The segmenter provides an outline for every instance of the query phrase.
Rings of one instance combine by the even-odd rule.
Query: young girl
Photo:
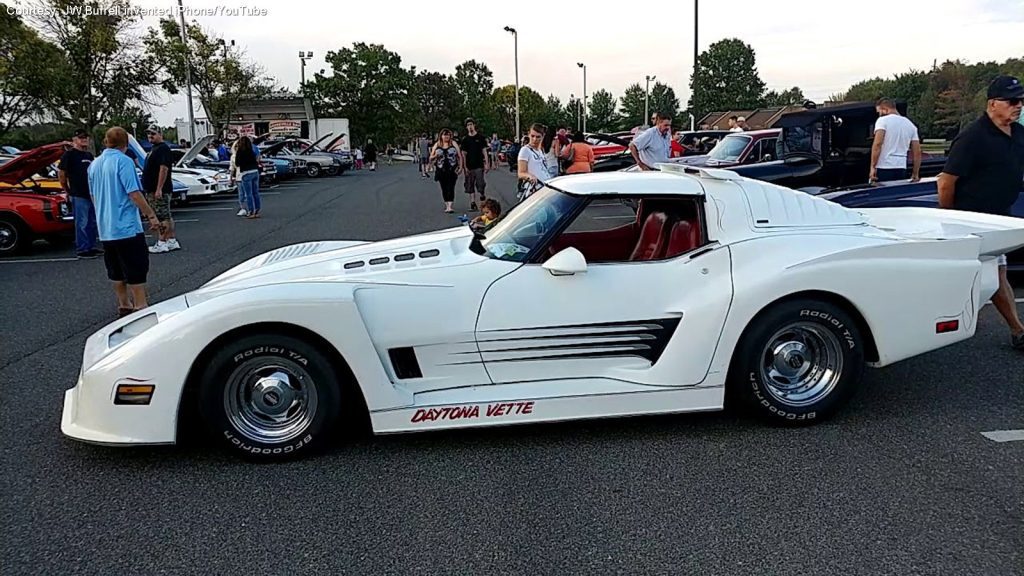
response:
[[[501,207],[499,202],[492,198],[487,198],[481,204],[481,214],[475,218],[470,222],[470,227],[478,231],[486,231],[500,217],[501,211]]]

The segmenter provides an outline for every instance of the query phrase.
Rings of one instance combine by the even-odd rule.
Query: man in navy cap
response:
[[[938,178],[939,207],[1010,216],[1010,210],[1024,187],[1024,125],[1018,124],[1024,104],[1024,86],[1019,79],[1009,76],[999,76],[988,86],[986,111],[960,133],[954,141],[945,165]],[[1007,279],[1006,255],[999,257],[999,288],[992,298],[993,304],[1006,321],[1011,331],[1011,343],[1014,348],[1024,351],[1024,327],[1017,313],[1013,290]]]

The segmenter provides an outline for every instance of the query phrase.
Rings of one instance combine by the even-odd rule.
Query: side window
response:
[[[763,140],[761,140],[753,144],[749,153],[743,161],[744,164],[749,164],[756,163],[761,161]]]
[[[569,247],[578,249],[590,263],[603,263],[651,261],[673,258],[700,246],[702,237],[697,199],[689,198],[594,198],[576,218],[551,244],[545,257],[549,257]]]
[[[759,157],[759,161],[771,161],[777,159],[776,149],[777,147],[777,138],[767,138],[761,140],[762,148]]]

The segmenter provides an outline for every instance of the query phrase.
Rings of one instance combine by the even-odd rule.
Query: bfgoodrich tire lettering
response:
[[[316,451],[330,441],[338,421],[341,407],[341,385],[331,364],[323,354],[302,340],[286,335],[262,334],[244,337],[227,345],[213,356],[201,379],[198,399],[200,412],[207,426],[222,445],[244,457],[262,460],[274,460],[292,458]]]
[[[829,417],[846,403],[860,382],[864,365],[864,339],[851,316],[841,308],[828,302],[809,300],[781,302],[758,315],[747,328],[737,348],[730,377],[731,396],[770,421],[791,425],[809,424]]]

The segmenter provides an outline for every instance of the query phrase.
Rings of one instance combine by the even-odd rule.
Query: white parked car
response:
[[[170,444],[184,428],[205,425],[215,440],[244,455],[268,459],[304,454],[334,439],[343,423],[364,422],[379,433],[723,409],[729,399],[781,424],[819,422],[840,409],[858,386],[864,366],[882,367],[972,337],[980,309],[997,287],[997,256],[1024,245],[1024,220],[971,213],[908,208],[855,211],[803,193],[718,170],[664,166],[662,172],[589,174],[555,178],[481,234],[464,227],[378,242],[326,241],[286,246],[243,262],[199,288],[112,323],[87,339],[79,381],[65,396],[61,431],[74,439],[111,445]]]

